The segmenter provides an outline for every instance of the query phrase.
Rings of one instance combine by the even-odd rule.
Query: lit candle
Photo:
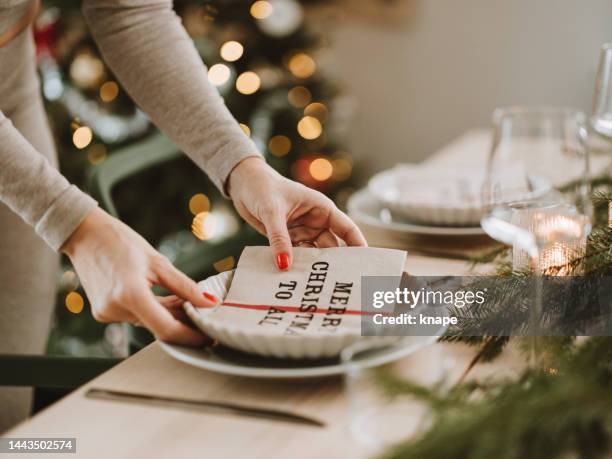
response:
[[[542,247],[538,262],[538,269],[541,273],[559,276],[573,274],[572,263],[583,256],[586,249],[586,236],[588,225],[588,219],[581,215],[553,214],[539,213],[534,216],[533,232],[539,246]]]
[[[575,271],[570,264],[584,255],[586,248],[586,238],[590,226],[587,217],[569,212],[566,207],[555,206],[549,209],[521,209],[513,217],[512,223],[530,232],[534,236],[536,245],[540,248],[537,266],[538,271],[547,275],[568,275]],[[520,270],[530,265],[530,259],[526,251],[521,247],[513,246],[513,270]]]

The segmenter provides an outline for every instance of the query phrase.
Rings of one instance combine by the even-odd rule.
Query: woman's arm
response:
[[[38,153],[4,115],[0,111],[0,201],[7,205],[24,220],[34,227],[36,231],[54,250],[58,250],[97,204],[93,199],[68,182],[46,159],[42,154]]]
[[[230,173],[237,164],[245,158],[259,155],[255,145],[242,131],[215,88],[208,82],[206,69],[197,51],[172,8],[172,0],[85,0],[83,6],[84,14],[94,37],[105,59],[134,101],[148,114],[152,121],[200,166],[223,193]]]

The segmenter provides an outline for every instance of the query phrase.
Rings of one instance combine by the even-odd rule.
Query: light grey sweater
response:
[[[222,192],[232,169],[245,158],[259,155],[255,145],[243,132],[224,104],[216,89],[208,82],[206,68],[174,11],[170,0],[84,0],[83,11],[94,38],[106,61],[131,97],[161,130],[166,134],[199,166],[204,170]],[[93,207],[97,205],[95,201],[66,180],[47,160],[34,149],[14,127],[8,118],[0,111],[0,199],[36,229],[37,233],[55,250],[59,249]],[[17,20],[29,0],[0,0],[0,33]],[[10,74],[10,60],[20,58],[3,54],[0,48],[0,78]],[[0,105],[9,90],[5,85],[0,82]]]

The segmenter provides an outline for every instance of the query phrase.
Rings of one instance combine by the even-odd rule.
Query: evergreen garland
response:
[[[600,458],[610,454],[612,447],[612,336],[602,336],[580,340],[573,336],[539,337],[544,363],[543,368],[525,370],[518,379],[495,381],[464,381],[465,377],[477,363],[491,361],[500,355],[512,338],[505,336],[467,336],[474,321],[459,321],[458,325],[450,328],[440,341],[458,342],[477,347],[478,351],[456,384],[450,389],[439,386],[427,387],[394,376],[386,367],[376,371],[381,387],[392,396],[411,396],[430,404],[433,420],[431,426],[417,438],[390,448],[382,457],[389,459],[461,459],[465,458],[484,459],[529,459],[579,457],[584,458]],[[570,271],[579,270],[587,282],[577,294],[588,297],[588,280],[612,275],[612,228],[608,227],[608,206],[612,196],[612,179],[608,176],[593,180],[594,196],[594,228],[588,238],[585,256],[571,262]],[[475,263],[495,263],[495,275],[512,276],[512,288],[523,288],[529,272],[513,272],[507,247],[500,247],[471,261]],[[518,300],[507,313],[513,315],[514,327],[525,326],[528,316]],[[493,319],[493,313],[500,314],[494,298],[483,311],[476,311],[480,320]],[[527,338],[515,338],[523,348],[527,349]],[[498,294],[500,301],[513,293],[506,291]],[[452,313],[461,319],[461,311],[455,309]]]

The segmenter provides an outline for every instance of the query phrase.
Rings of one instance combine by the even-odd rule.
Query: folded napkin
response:
[[[226,298],[214,315],[214,320],[233,324],[231,328],[239,328],[246,333],[296,335],[327,333],[336,333],[346,326],[359,333],[361,306],[361,288],[362,276],[397,276],[399,281],[405,264],[406,252],[392,249],[347,247],[329,248],[293,248],[293,267],[287,271],[278,271],[274,264],[272,250],[268,247],[246,247],[241,255]]]

